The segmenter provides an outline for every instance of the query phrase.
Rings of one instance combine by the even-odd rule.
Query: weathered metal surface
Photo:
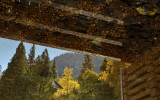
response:
[[[51,31],[47,29],[41,29],[36,27],[32,27],[29,25],[27,25],[19,23],[6,21],[3,19],[1,20],[0,21],[0,25],[1,29],[0,32],[0,37],[12,39],[18,40],[22,40],[27,42],[34,43],[47,46],[59,48],[62,47],[61,49],[64,49],[82,53],[84,50],[84,53],[89,52],[94,54],[92,55],[96,55],[97,53],[97,56],[101,55],[114,57],[119,58],[117,55],[122,52],[123,49],[119,46],[114,45],[102,42],[102,47],[97,47],[97,46],[92,44],[92,40],[90,39],[80,37],[68,34],[58,33],[60,32],[55,31]]]
[[[95,54],[99,55],[115,57],[124,61],[131,62],[139,56],[142,55],[145,50],[149,49],[153,44],[159,40],[159,13],[155,16],[146,16],[138,15],[136,11],[132,9],[128,9],[129,7],[125,3],[118,0],[119,5],[116,5],[114,2],[110,4],[103,4],[103,0],[100,3],[96,4],[97,1],[92,2],[88,0],[80,1],[67,0],[61,1],[53,0],[1,0],[0,5],[0,16],[1,30],[0,36],[6,38],[14,39],[19,40],[24,40],[28,42],[40,44],[74,51],[79,52]],[[130,6],[134,7],[135,3],[133,1]],[[129,15],[128,11],[132,11],[133,13]],[[89,6],[80,6],[82,4],[87,5]],[[123,4],[124,7],[119,6]],[[98,41],[100,43],[94,43]]]

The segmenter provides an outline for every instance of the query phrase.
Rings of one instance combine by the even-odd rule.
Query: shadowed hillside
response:
[[[58,76],[61,77],[64,69],[66,65],[68,68],[72,68],[74,69],[73,72],[72,76],[80,75],[79,74],[81,69],[82,63],[84,60],[84,56],[82,54],[72,53],[67,53],[63,54],[59,56],[55,57],[58,71]],[[93,56],[93,61],[96,68],[94,68],[94,71],[97,73],[99,73],[100,69],[99,71],[100,64],[101,65],[104,58],[101,58]],[[51,63],[52,65],[53,61],[52,59]]]

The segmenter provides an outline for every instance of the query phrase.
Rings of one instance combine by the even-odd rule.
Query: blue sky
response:
[[[11,40],[2,38],[0,38],[0,64],[2,67],[2,71],[6,69],[8,64],[9,61],[10,63],[11,59],[15,53],[16,52],[16,48],[17,48],[20,42],[20,41]],[[35,48],[36,46],[35,54],[36,52],[36,57],[39,55],[41,55],[45,48],[48,50],[49,54],[49,56],[51,60],[55,58],[54,57],[58,56],[59,55],[65,53],[70,51],[68,51],[62,50],[48,47],[44,46],[36,45]],[[26,57],[27,55],[27,58],[30,51],[30,47],[31,49],[32,45],[33,44],[27,43],[24,42],[24,44],[26,51]]]

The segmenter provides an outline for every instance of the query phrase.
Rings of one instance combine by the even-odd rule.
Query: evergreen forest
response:
[[[61,78],[58,75],[56,60],[54,59],[52,65],[51,63],[47,49],[44,50],[42,54],[35,58],[35,48],[36,50],[34,43],[30,51],[30,52],[27,57],[26,55],[26,51],[23,42],[21,42],[18,46],[14,55],[11,60],[8,64],[8,68],[4,71],[2,73],[0,79],[0,100],[120,100],[121,97],[120,92],[121,94],[120,87],[121,83],[120,82],[120,68],[123,68],[128,66],[128,64],[121,62],[116,61],[107,59],[105,59],[100,67],[100,73],[97,73],[93,70],[95,67],[94,63],[90,55],[84,55],[84,60],[80,69],[80,73],[77,77],[72,75],[74,69],[72,68],[65,67]],[[58,89],[52,86],[52,81],[54,80],[62,86],[62,89]]]

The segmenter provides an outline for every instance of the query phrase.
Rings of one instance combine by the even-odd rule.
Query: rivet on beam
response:
[[[11,13],[11,11],[12,10],[8,9],[8,13]]]

